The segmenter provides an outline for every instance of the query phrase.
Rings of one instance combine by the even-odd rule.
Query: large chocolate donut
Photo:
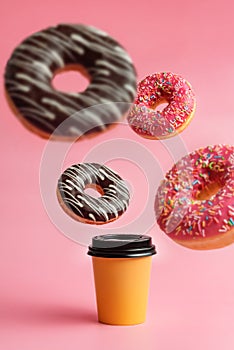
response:
[[[87,223],[94,224],[103,224],[115,220],[125,212],[129,203],[129,192],[125,183],[118,174],[106,166],[95,163],[84,163],[73,165],[64,171],[58,181],[57,191],[57,195],[60,205],[66,213],[76,220]],[[91,187],[96,189],[102,196],[98,198],[95,198],[87,194],[84,190]]]
[[[61,24],[36,33],[26,39],[16,48],[8,62],[5,73],[5,85],[8,96],[21,121],[29,128],[43,137],[49,137],[52,133],[54,137],[67,138],[74,138],[85,134],[103,130],[109,125],[119,120],[128,109],[128,104],[133,101],[136,90],[136,74],[130,58],[124,49],[113,39],[104,32],[91,26],[68,24]],[[58,91],[52,87],[51,82],[57,71],[76,67],[90,78],[90,84],[84,92],[78,93],[66,93]],[[105,103],[110,103],[96,110],[85,108]],[[71,115],[75,116],[56,130],[59,125]],[[122,104],[110,104],[112,102],[126,102]]]

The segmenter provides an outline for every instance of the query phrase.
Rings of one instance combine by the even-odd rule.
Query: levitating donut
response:
[[[148,76],[139,83],[136,98],[133,106],[128,116],[128,122],[132,129],[138,134],[143,137],[151,139],[162,139],[174,136],[184,130],[192,119],[194,114],[196,105],[194,92],[190,84],[181,76],[170,72],[166,72],[162,73],[158,73]],[[156,108],[163,103],[169,103],[162,111],[156,111]]]
[[[84,163],[73,165],[64,171],[58,182],[57,191],[57,195],[60,205],[66,213],[76,220],[90,224],[103,224],[108,223],[117,219],[126,211],[129,203],[129,192],[125,183],[118,174],[106,166],[95,163]],[[85,188],[95,188],[101,195],[101,197],[96,198],[85,193]]]
[[[61,24],[36,33],[24,40],[14,51],[6,66],[5,77],[5,86],[9,102],[19,118],[26,127],[43,137],[48,138],[52,133],[54,138],[73,139],[82,135],[102,131],[109,125],[118,121],[127,111],[135,96],[136,90],[136,75],[131,59],[124,49],[113,39],[104,32],[93,27],[83,25],[67,24]],[[90,79],[90,83],[85,91],[80,93],[67,93],[56,90],[52,85],[52,80],[57,72],[73,68],[77,69]],[[57,129],[59,125],[73,115],[68,122],[63,124]],[[86,109],[92,106],[99,106],[99,109]],[[111,104],[115,102],[122,102],[122,104]],[[99,104],[106,104],[102,109]]]
[[[199,149],[181,159],[166,175],[158,189],[156,197],[155,206],[157,221],[161,229],[171,238],[176,242],[189,248],[198,249],[211,249],[223,247],[234,242],[234,146],[216,145]]]

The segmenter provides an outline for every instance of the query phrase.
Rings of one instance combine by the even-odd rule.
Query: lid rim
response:
[[[144,235],[128,234],[108,234],[104,235],[96,236],[92,238],[92,243],[89,247],[87,254],[91,256],[97,257],[112,258],[129,258],[140,257],[151,256],[157,253],[155,246],[152,242],[152,237]]]
[[[94,254],[91,252],[90,251],[87,253],[89,256],[103,258],[140,258],[152,256],[156,254],[156,253],[155,249],[154,251],[150,252],[149,251],[142,254],[120,254],[115,253],[111,254],[104,254],[106,253],[100,254]]]

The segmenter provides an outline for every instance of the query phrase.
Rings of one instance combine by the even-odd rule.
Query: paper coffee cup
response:
[[[115,325],[131,325],[143,323],[146,318],[146,314],[148,299],[152,255],[156,254],[155,247],[152,243],[151,237],[143,235],[127,234],[109,234],[107,235],[97,236],[92,239],[92,244],[89,248],[88,254],[92,256],[97,306],[98,316],[98,320],[103,323]]]

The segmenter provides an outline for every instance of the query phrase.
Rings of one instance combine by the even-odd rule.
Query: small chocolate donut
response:
[[[118,219],[127,209],[130,195],[126,185],[119,175],[106,166],[95,163],[84,163],[73,165],[64,171],[58,180],[57,193],[58,200],[61,206],[66,213],[76,220],[91,224],[104,224]],[[101,195],[101,197],[95,198],[85,193],[85,188],[95,188]]]
[[[23,124],[32,131],[48,139],[52,133],[54,138],[74,139],[82,135],[104,130],[106,126],[115,123],[127,112],[130,103],[134,100],[136,89],[136,74],[130,57],[120,45],[106,33],[93,27],[77,24],[61,24],[35,33],[23,41],[14,51],[7,64],[5,74],[5,86],[8,99],[12,107]],[[56,90],[51,83],[54,76],[57,72],[68,69],[77,69],[90,79],[90,83],[85,91],[80,93],[67,93]],[[94,110],[87,107],[106,104]],[[59,129],[58,126],[73,115],[68,123],[62,124]],[[118,104],[114,102],[125,102]]]

